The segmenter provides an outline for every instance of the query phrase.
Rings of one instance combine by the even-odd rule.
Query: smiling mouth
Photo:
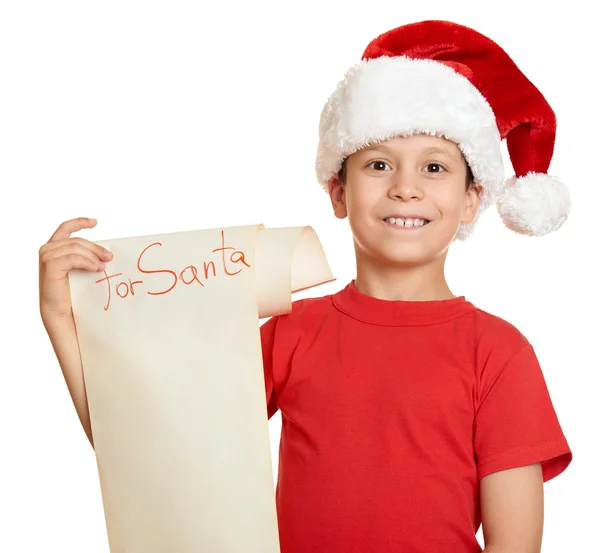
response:
[[[383,221],[389,226],[394,227],[401,230],[416,230],[420,229],[430,223],[430,220],[418,219],[408,219],[405,221],[401,219],[388,218]]]

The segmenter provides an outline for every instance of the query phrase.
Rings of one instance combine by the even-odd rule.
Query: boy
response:
[[[447,22],[428,21],[400,27],[382,35],[369,44],[361,63],[349,70],[322,110],[317,168],[320,183],[328,192],[337,218],[349,217],[356,253],[357,277],[342,290],[329,296],[294,301],[291,314],[271,318],[261,328],[269,418],[279,409],[282,413],[277,500],[282,553],[337,552],[469,553],[481,551],[475,535],[482,521],[487,553],[540,552],[543,523],[543,483],[564,471],[573,456],[556,417],[535,352],[524,336],[509,323],[452,294],[444,278],[444,262],[452,240],[469,236],[480,213],[495,199],[506,226],[522,234],[541,235],[561,227],[569,211],[569,194],[560,182],[544,174],[549,165],[554,141],[554,115],[541,95],[496,44],[473,30]],[[516,174],[503,189],[500,138],[506,136]]]
[[[444,278],[444,264],[451,241],[468,237],[480,213],[494,200],[508,228],[537,236],[560,228],[569,210],[568,194],[559,182],[545,175],[552,153],[555,118],[542,96],[493,42],[470,29],[447,22],[429,21],[400,27],[375,39],[368,47],[362,63],[350,70],[322,111],[317,162],[318,179],[330,196],[336,217],[348,217],[356,246],[357,278],[333,295],[294,301],[292,313],[269,319],[261,328],[268,416],[283,412],[276,500],[282,553],[468,553],[481,551],[475,535],[482,521],[487,553],[540,551],[543,517],[543,483],[563,472],[573,457],[559,424],[532,346],[515,327],[452,294]],[[66,275],[72,267],[98,271],[113,256],[98,245],[69,235],[96,222],[80,219],[64,222],[40,251],[40,310],[84,429],[92,441]],[[500,139],[506,137],[517,175],[503,189]]]

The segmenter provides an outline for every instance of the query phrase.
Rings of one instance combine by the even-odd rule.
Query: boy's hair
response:
[[[473,185],[474,183],[474,177],[471,168],[467,163],[466,187],[467,192]],[[338,178],[342,184],[346,184],[346,164],[347,158],[343,160],[342,165],[338,173]]]

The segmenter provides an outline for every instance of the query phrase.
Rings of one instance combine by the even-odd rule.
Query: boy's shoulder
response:
[[[477,307],[472,316],[475,334],[477,338],[477,344],[479,352],[488,352],[499,348],[509,355],[516,353],[525,347],[530,344],[528,340],[521,330],[514,324],[508,320],[490,312]]]
[[[326,295],[296,299],[291,302],[291,312],[273,316],[267,321],[273,325],[276,323],[287,327],[294,326],[302,326],[323,316],[324,313],[333,306],[332,293]]]
[[[326,309],[332,306],[333,300],[333,293],[325,295],[298,299],[292,301],[292,312],[289,314],[296,315],[304,315],[321,312]]]
[[[309,318],[321,316],[327,310],[333,306],[333,293],[320,296],[309,297],[293,300],[291,306],[291,312],[279,315],[280,318],[285,318],[292,322],[301,322]]]

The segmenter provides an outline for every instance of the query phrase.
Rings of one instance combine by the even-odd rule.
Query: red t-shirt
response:
[[[462,296],[447,300],[422,302],[381,300],[359,292],[352,281],[336,294],[293,301],[291,313],[271,318],[261,326],[261,335],[269,419],[279,408],[282,420],[276,497],[281,553],[468,553],[482,552],[475,535],[480,525],[479,480],[492,472],[542,462],[544,482],[563,472],[573,457],[559,423],[538,361],[529,341],[511,324],[474,306]]]

